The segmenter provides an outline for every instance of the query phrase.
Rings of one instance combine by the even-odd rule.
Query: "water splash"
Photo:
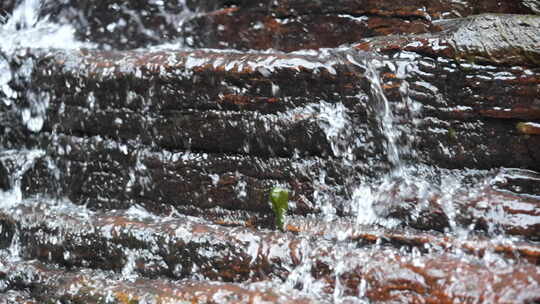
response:
[[[407,186],[412,177],[405,159],[413,158],[414,152],[410,145],[415,140],[412,128],[408,128],[403,121],[412,121],[411,117],[415,117],[421,109],[411,98],[408,92],[407,73],[411,66],[411,60],[391,60],[365,53],[347,50],[331,54],[336,57],[336,61],[346,65],[351,73],[355,74],[360,81],[367,81],[367,119],[371,122],[371,132],[376,136],[372,138],[377,141],[389,165],[389,171],[379,175],[378,181],[361,176],[357,173],[351,171],[351,175],[356,175],[356,180],[360,181],[360,185],[352,183],[348,205],[349,213],[356,214],[356,220],[358,224],[383,224],[387,226],[394,226],[400,223],[395,220],[387,219],[378,212],[376,207],[377,203],[389,199],[397,199],[390,197],[391,189],[399,183],[403,183]],[[348,147],[339,151],[345,161],[345,167],[354,167],[358,161],[354,154],[355,142],[360,145],[367,143],[361,141],[357,141],[344,131],[342,137],[332,136],[326,136],[333,147]],[[381,75],[383,70],[394,74],[396,79],[400,81],[399,92],[402,100],[390,102],[384,89],[383,79]],[[340,130],[350,130],[351,122],[343,119],[336,119],[336,114],[327,120],[339,122]],[[397,127],[398,119],[393,115],[396,110],[408,117],[400,117],[402,126]],[[365,95],[356,95],[357,102],[366,101]]]
[[[456,219],[460,210],[455,198],[463,194],[463,189],[479,185],[468,186],[459,175],[435,171],[422,164],[413,146],[416,140],[415,129],[420,127],[418,118],[423,107],[410,96],[407,78],[416,69],[411,58],[388,58],[360,52],[345,51],[332,54],[337,62],[344,63],[349,67],[349,71],[357,75],[359,81],[366,81],[368,120],[372,120],[371,126],[375,141],[379,141],[380,150],[389,165],[387,171],[379,173],[375,179],[364,177],[353,169],[348,172],[347,180],[355,180],[349,183],[346,198],[334,194],[332,198],[315,195],[316,198],[332,202],[335,207],[341,199],[346,214],[355,215],[357,225],[380,225],[390,228],[403,224],[415,223],[422,215],[424,211],[435,206],[440,206],[448,222],[447,229],[466,238],[472,227],[460,225]],[[347,133],[351,128],[350,118],[339,114],[347,111],[334,111],[338,106],[331,108],[323,104],[319,107],[327,113],[320,122],[335,153],[341,157],[344,167],[355,168],[359,161],[354,154],[355,143],[354,134]],[[397,100],[389,100],[387,87],[396,86],[387,84],[383,74],[391,74],[390,81],[399,82]],[[322,208],[323,214],[333,220],[336,208]],[[359,95],[355,98],[361,103],[365,99],[363,95]],[[318,182],[323,185],[324,173]],[[366,142],[359,141],[360,146]]]
[[[15,207],[23,202],[23,195],[21,187],[21,182],[25,173],[34,166],[35,162],[45,155],[44,150],[0,150],[0,178],[3,182],[2,189],[0,189],[0,211],[6,210]],[[11,261],[21,260],[22,246],[19,234],[17,230],[13,235],[10,246],[4,251],[0,251],[0,255],[4,260]]]
[[[399,176],[403,174],[403,161],[401,155],[403,148],[398,146],[398,140],[401,135],[395,126],[395,119],[390,107],[390,104],[381,84],[381,76],[379,70],[385,66],[385,62],[382,60],[374,58],[365,58],[362,63],[355,62],[365,68],[364,76],[369,81],[370,87],[370,101],[373,114],[376,118],[379,130],[385,138],[385,152],[392,167],[392,169],[395,175]],[[348,59],[355,63],[354,58],[349,55]]]
[[[5,175],[0,177],[0,178],[4,179],[4,189],[0,191],[0,208],[5,209],[19,204],[22,200],[21,182],[24,175],[35,163],[38,159],[42,158],[46,153],[42,150],[2,150],[0,153],[0,165],[2,169],[0,175]]]
[[[356,165],[354,151],[355,145],[350,143],[355,143],[354,134],[349,127],[352,123],[349,111],[342,102],[333,103],[322,100],[318,103],[312,103],[289,112],[288,115],[309,117],[315,121],[323,132],[330,146],[333,156],[338,159],[343,165],[344,170],[343,174],[350,176],[352,180],[352,176],[357,175],[353,172]],[[346,199],[341,187],[334,187],[327,185],[327,178],[326,171],[322,170],[320,174],[312,180],[314,189],[313,198],[315,204],[319,206],[326,221],[331,221],[337,218],[337,211],[336,206],[344,203]]]
[[[88,43],[80,43],[75,37],[75,30],[72,26],[65,24],[57,24],[50,21],[48,16],[42,16],[41,11],[43,0],[23,0],[14,10],[11,15],[5,16],[0,19],[0,35],[4,38],[0,48],[0,104],[3,108],[3,115],[4,133],[10,137],[16,137],[26,132],[20,128],[38,134],[44,126],[51,96],[49,91],[31,85],[36,63],[27,49],[37,49],[41,48],[56,49],[75,49],[83,47],[93,47]],[[0,209],[7,210],[23,204],[35,204],[39,203],[23,196],[22,181],[26,172],[34,167],[38,161],[44,161],[53,175],[61,174],[51,158],[46,156],[46,151],[41,147],[29,147],[22,149],[12,149],[10,141],[0,147],[0,178],[2,182],[2,188],[0,192]],[[20,258],[21,248],[19,232],[13,234],[12,244],[7,249],[7,258],[16,260]],[[68,206],[66,202],[56,201],[56,198],[50,198],[50,202],[56,202],[60,206]]]
[[[15,107],[14,111],[18,112],[22,122],[29,131],[38,132],[42,129],[51,97],[49,92],[33,88],[29,85],[34,68],[35,62],[26,52],[26,48],[76,49],[83,47],[93,47],[88,43],[80,43],[75,37],[75,30],[71,25],[51,23],[48,16],[39,16],[42,5],[42,0],[25,0],[13,11],[12,15],[4,18],[4,23],[0,22],[0,34],[5,41],[0,46],[0,98],[6,106],[10,106],[14,103],[19,102]],[[26,89],[13,89],[15,88],[28,88]]]
[[[313,107],[313,112],[318,112],[317,118],[319,125],[325,133],[327,139],[331,146],[332,151],[335,157],[343,158],[343,161],[351,162],[355,158],[352,149],[352,145],[348,142],[351,138],[350,126],[351,120],[348,113],[348,109],[341,103],[335,103],[333,104],[322,100],[316,107]]]
[[[11,15],[4,18],[4,22],[0,24],[0,32],[4,38],[4,43],[0,44],[0,49],[7,55],[11,54],[18,49],[29,48],[77,49],[83,47],[89,48],[92,44],[78,41],[75,37],[75,28],[68,24],[60,24],[54,23],[49,20],[49,15],[41,16],[42,0],[26,0],[16,7]]]
[[[406,80],[410,62],[402,60],[388,60],[363,54],[347,53],[338,57],[336,61],[349,63],[353,72],[368,80],[369,116],[375,121],[372,132],[382,135],[381,145],[386,160],[389,164],[388,169],[373,180],[359,176],[355,169],[359,161],[355,155],[355,148],[365,143],[354,138],[351,113],[343,103],[324,100],[300,108],[301,114],[312,117],[323,132],[334,158],[342,162],[347,171],[343,171],[347,180],[352,179],[351,185],[352,193],[337,190],[326,184],[326,171],[314,178],[315,191],[314,200],[319,204],[324,220],[331,221],[338,217],[336,206],[349,204],[358,224],[377,224],[389,227],[399,225],[401,221],[391,217],[390,210],[395,206],[408,204],[411,198],[415,200],[415,206],[410,213],[413,220],[435,196],[449,220],[449,229],[456,232],[461,228],[456,218],[459,211],[454,202],[454,197],[459,194],[464,182],[451,175],[439,176],[440,182],[435,183],[420,172],[418,167],[407,162],[416,156],[410,145],[415,136],[402,126],[402,111],[410,121],[420,109],[408,93],[409,85]],[[51,24],[38,16],[40,1],[26,1],[5,24],[4,33],[29,32],[29,39],[17,41],[20,37],[14,34],[14,44],[4,49],[0,61],[0,82],[4,104],[10,106],[21,97],[21,92],[12,89],[10,83],[18,79],[29,82],[34,64],[33,60],[22,61],[16,57],[24,54],[17,51],[28,46],[56,47],[60,46],[33,36],[30,32],[51,34],[61,40],[73,38],[69,31],[53,29],[64,26]],[[0,154],[0,160],[8,173],[10,180],[6,183],[10,188],[1,194],[7,207],[19,204],[22,199],[19,179],[45,152],[41,150],[4,150]],[[316,249],[337,244],[330,242],[319,244],[308,238],[299,246],[304,256],[299,266],[291,269],[285,283],[290,289],[299,288],[311,295],[324,295],[326,285],[311,274],[315,266],[313,262],[317,254]],[[50,96],[45,92],[26,90],[24,97],[28,104],[15,106],[25,127],[32,132],[39,132],[43,125]],[[334,302],[346,302],[345,287],[340,277],[352,266],[345,262],[345,252],[356,248],[357,244],[348,240],[346,236],[338,236],[338,242],[345,242],[328,262],[334,272],[335,286],[330,300]],[[145,254],[136,250],[125,249],[127,254],[121,274],[123,280],[134,280],[140,277],[137,271],[137,258]],[[385,91],[383,70],[390,70],[400,82],[399,92],[402,99],[396,101],[390,100]],[[132,170],[127,188],[135,184],[137,171],[148,171],[137,157],[136,170]],[[144,218],[147,211],[139,207],[127,210],[127,218]],[[244,200],[248,191],[246,182],[239,182],[235,192]],[[358,297],[363,300],[369,287],[366,280],[359,282]],[[250,242],[248,252],[253,262],[258,254],[258,242]],[[272,95],[279,95],[279,88],[272,83]],[[495,219],[500,216],[494,208],[489,216]],[[494,260],[494,254],[486,254],[488,261]],[[65,251],[64,260],[71,259],[70,253]],[[412,259],[421,254],[413,249]],[[490,228],[491,233],[497,233],[496,225]],[[199,275],[199,270],[193,267],[194,276]],[[285,114],[298,115],[293,110]],[[364,96],[356,96],[359,103]],[[87,214],[88,210],[82,209],[82,214]],[[13,245],[14,250],[18,252],[17,245]],[[355,298],[349,300],[357,302],[361,301]],[[155,215],[155,222],[161,219]],[[186,227],[186,234],[191,232]],[[217,181],[214,177],[214,186]]]

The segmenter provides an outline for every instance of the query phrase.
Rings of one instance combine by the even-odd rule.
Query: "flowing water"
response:
[[[363,248],[352,238],[363,229],[391,229],[417,225],[418,220],[435,204],[442,209],[441,217],[448,222],[439,229],[459,242],[466,242],[471,236],[476,222],[458,220],[463,200],[481,198],[483,189],[510,178],[503,173],[469,170],[464,175],[461,171],[439,169],[423,164],[415,148],[417,137],[414,130],[422,127],[422,107],[410,94],[409,74],[417,70],[412,57],[391,58],[339,48],[332,50],[297,52],[314,56],[329,64],[323,68],[331,71],[335,65],[347,65],[348,72],[366,80],[369,87],[351,98],[358,104],[365,103],[367,130],[363,135],[355,129],[356,113],[342,102],[343,94],[334,100],[330,98],[309,103],[274,114],[261,114],[261,120],[305,120],[314,122],[324,134],[334,160],[339,163],[342,185],[328,183],[330,172],[322,168],[310,181],[313,186],[312,208],[320,211],[305,218],[326,226],[320,240],[307,233],[298,235],[297,251],[301,257],[299,261],[282,264],[288,275],[275,277],[262,285],[246,285],[253,289],[273,288],[286,294],[305,295],[324,301],[339,303],[367,303],[369,284],[364,278],[356,284],[356,294],[351,295],[345,279],[347,271],[391,250],[379,243]],[[62,141],[55,127],[48,133],[41,132],[46,124],[55,96],[50,90],[32,84],[32,74],[37,65],[32,49],[46,50],[113,49],[93,41],[80,42],[75,34],[78,29],[66,22],[55,23],[41,13],[42,6],[49,8],[54,4],[37,0],[24,0],[10,15],[4,16],[0,24],[0,35],[4,38],[0,48],[0,95],[4,125],[0,149],[0,161],[7,177],[0,193],[0,206],[4,212],[25,223],[31,223],[33,217],[24,212],[32,212],[51,219],[48,227],[69,230],[69,225],[79,225],[82,232],[87,227],[91,233],[108,235],[108,241],[113,242],[116,235],[124,232],[116,229],[112,218],[108,230],[95,226],[108,219],[92,220],[98,216],[114,216],[116,211],[128,221],[144,223],[144,229],[133,226],[134,239],[156,245],[150,248],[119,246],[125,256],[116,272],[116,282],[134,282],[145,277],[138,264],[141,259],[148,261],[148,269],[168,268],[171,261],[160,260],[161,247],[158,242],[165,230],[156,227],[166,222],[176,234],[166,238],[207,239],[211,243],[212,236],[193,235],[189,227],[199,225],[205,221],[183,215],[176,210],[169,210],[171,215],[155,214],[134,201],[132,206],[123,210],[102,211],[69,200],[62,190],[73,185],[61,185],[62,176],[70,174],[51,151],[63,150],[66,155],[78,147],[43,146],[39,141],[23,141],[37,133],[50,139],[50,146]],[[45,193],[25,194],[22,184],[23,176],[40,160],[45,161],[49,175],[44,177],[52,188]],[[131,168],[126,194],[152,187],[151,168],[139,160],[160,151],[146,151],[137,156],[136,165]],[[286,260],[284,251],[276,250],[282,245],[266,244],[248,233],[233,230],[229,233],[249,244],[247,251],[254,264],[264,246],[268,246],[269,255]],[[28,258],[27,246],[16,233],[3,253],[0,269],[8,270],[11,264]],[[161,40],[141,21],[139,25],[152,42],[137,51],[160,50],[185,51],[184,42]],[[515,240],[501,232],[499,225],[502,209],[491,208],[485,234],[511,244]],[[208,280],[198,265],[186,270],[185,264],[179,263],[167,274],[177,278]],[[185,9],[169,16],[163,13],[168,23],[181,28],[185,21],[200,13]],[[398,84],[399,98],[392,100],[385,93],[384,73],[393,73]],[[188,152],[164,152],[155,157],[176,161],[197,159],[196,153]],[[403,258],[414,263],[423,263],[423,254],[418,249],[405,246],[400,253]],[[322,258],[330,268],[333,289],[328,293],[329,282],[313,272]],[[249,183],[240,180],[234,187],[238,200],[250,199]],[[507,261],[487,251],[480,263],[503,265]],[[79,258],[80,252],[65,250],[62,257],[66,266]],[[201,257],[218,258],[211,248],[198,248]],[[374,157],[359,157],[357,150],[366,149],[378,152]],[[470,259],[459,247],[450,253],[462,260]],[[128,142],[118,150],[128,153],[137,142]],[[435,254],[443,249],[426,245],[424,252]],[[111,31],[124,25],[121,20],[105,27]],[[131,15],[140,13],[125,6],[117,9]],[[93,137],[99,146],[107,146],[107,139]],[[217,174],[211,179],[214,187],[223,182]],[[272,82],[272,94],[279,96],[280,87]],[[272,72],[272,66],[259,66],[263,74]],[[377,169],[371,174],[363,174],[365,166]],[[95,260],[84,261],[81,266],[91,268]],[[105,269],[96,278],[110,279]],[[178,217],[189,224],[173,226]],[[242,180],[242,175],[237,171],[229,178]],[[258,148],[245,144],[246,154]],[[296,224],[294,215],[289,221],[292,225]],[[526,178],[536,178],[532,171]],[[295,155],[300,164],[303,156]],[[58,243],[65,241],[60,234]]]

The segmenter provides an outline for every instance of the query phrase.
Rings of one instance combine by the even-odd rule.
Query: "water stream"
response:
[[[498,183],[504,176],[485,171],[468,171],[469,175],[453,170],[439,169],[423,164],[415,148],[416,139],[415,129],[422,126],[422,106],[409,95],[408,75],[416,68],[411,58],[386,58],[343,48],[330,51],[322,50],[315,55],[331,63],[327,69],[339,64],[347,66],[350,73],[367,80],[368,86],[365,92],[353,97],[358,104],[367,102],[367,119],[369,138],[361,138],[355,128],[356,113],[340,101],[345,96],[339,96],[338,100],[322,100],[262,117],[270,121],[273,114],[284,120],[296,120],[301,116],[316,122],[329,144],[333,159],[339,161],[341,178],[346,182],[339,186],[327,183],[330,173],[323,169],[310,180],[314,188],[312,205],[321,213],[309,216],[318,224],[323,223],[332,228],[322,234],[320,241],[309,234],[300,234],[297,251],[301,253],[300,262],[288,268],[286,277],[276,277],[268,284],[287,293],[293,290],[320,300],[337,303],[370,303],[367,299],[368,281],[359,281],[357,294],[351,296],[348,292],[350,287],[341,281],[347,271],[363,263],[370,263],[369,257],[378,256],[385,247],[379,243],[365,249],[352,240],[354,233],[366,227],[391,229],[414,225],[424,212],[435,205],[442,208],[442,215],[449,223],[440,230],[460,241],[467,241],[471,236],[475,223],[459,224],[460,197],[475,199],[482,196],[481,189]],[[0,149],[0,162],[7,178],[2,184],[0,195],[1,212],[17,214],[15,218],[21,218],[22,207],[43,209],[47,216],[54,216],[57,211],[75,221],[88,222],[94,233],[100,231],[92,220],[95,215],[108,216],[109,211],[97,211],[69,200],[64,193],[51,197],[50,193],[58,193],[57,189],[25,197],[21,184],[24,174],[41,160],[47,160],[53,186],[66,174],[53,155],[47,154],[64,147],[45,147],[37,142],[18,144],[27,137],[42,133],[54,96],[49,90],[31,85],[32,73],[37,65],[31,51],[35,49],[65,50],[94,49],[98,44],[92,41],[82,42],[75,36],[76,29],[68,23],[57,24],[41,14],[42,0],[24,0],[11,14],[0,19],[0,35],[4,38],[0,48],[0,101],[4,124]],[[117,274],[120,281],[135,282],[142,277],[137,264],[140,259],[152,260],[155,270],[172,261],[159,260],[162,248],[129,248],[123,248],[127,257]],[[149,224],[148,232],[141,230],[140,239],[146,242],[157,242],[152,230],[162,222],[185,218],[196,226],[200,221],[172,210],[169,216],[157,215],[135,202],[124,215],[131,221]],[[145,191],[144,187],[137,188],[138,183],[152,187],[151,169],[138,159],[157,152],[151,151],[137,155],[137,163],[129,173],[130,180],[126,192]],[[3,251],[0,269],[8,269],[10,261],[25,260],[24,246],[17,234],[8,248]],[[328,295],[328,283],[315,276],[316,260],[324,255],[334,279],[332,292]],[[392,73],[398,83],[399,100],[392,100],[386,95],[383,73]],[[194,265],[191,274],[179,263],[169,275],[196,279],[205,278]],[[199,13],[186,9],[166,18],[171,23],[182,28],[184,21]],[[152,45],[137,50],[181,50],[182,44],[164,40],[156,46],[155,36]],[[488,224],[487,236],[501,236],[497,222],[501,213],[494,207],[489,216],[494,220]],[[246,234],[253,262],[266,245],[255,241]],[[242,181],[235,186],[236,195],[240,201],[249,198],[248,182]],[[358,157],[357,149],[369,146],[380,152],[374,159]],[[189,151],[159,155],[170,160],[189,159],[196,156]],[[421,260],[419,251],[408,248],[403,250],[403,256],[412,261]],[[381,168],[374,176],[362,175],[362,166]],[[498,256],[485,253],[485,263],[504,263]],[[79,253],[64,251],[64,261],[73,261]],[[127,140],[122,151],[127,152],[139,143]],[[41,136],[52,138],[62,138],[53,127],[52,132]],[[217,174],[211,179],[215,188],[223,182]],[[457,248],[452,254],[467,259],[465,254]],[[350,260],[353,253],[362,256],[367,260]],[[272,93],[279,96],[280,88],[272,83]],[[107,141],[96,136],[92,138],[105,147]],[[237,171],[230,179],[242,179],[241,174]],[[201,256],[214,256],[211,248]],[[23,134],[21,138],[10,141],[14,134]],[[502,235],[504,242],[512,242],[512,238]],[[118,23],[106,26],[112,30],[122,23]],[[342,219],[354,224],[340,226]],[[268,250],[277,257],[284,252]],[[110,240],[120,231],[110,231]],[[425,252],[438,252],[435,246]],[[253,151],[254,147],[246,146],[246,152]],[[149,36],[153,35],[150,29],[144,32]],[[88,112],[89,117],[98,112]],[[368,142],[375,137],[376,142]]]

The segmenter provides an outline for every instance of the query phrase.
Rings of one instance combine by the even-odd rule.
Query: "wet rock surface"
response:
[[[479,1],[460,1],[442,0],[436,1],[410,0],[398,3],[391,0],[378,1],[354,0],[337,2],[328,0],[315,2],[309,1],[268,0],[246,1],[156,1],[128,2],[115,0],[99,1],[81,1],[63,0],[43,3],[41,15],[50,15],[55,22],[75,24],[79,38],[96,43],[105,48],[130,49],[164,41],[181,43],[191,47],[250,49],[276,49],[286,51],[332,47],[348,43],[354,43],[363,38],[383,35],[396,34],[426,33],[439,30],[435,20],[458,18],[484,13],[525,14],[540,14],[540,6],[536,0],[525,0],[502,2],[489,0]],[[11,12],[17,1],[6,0],[0,6],[0,11]]]
[[[10,56],[0,47],[0,197],[0,303],[151,303],[345,303],[363,301],[379,303],[534,303],[540,301],[540,90],[540,4],[535,1],[359,1],[170,1],[127,2],[111,1],[44,1],[40,14],[55,22],[74,24],[77,37],[92,43],[85,49],[14,47]],[[276,185],[291,191],[285,229],[276,229],[268,194]],[[0,9],[12,14],[15,2],[3,0]]]
[[[136,285],[145,286],[146,296],[187,297],[190,290],[201,288],[209,292],[198,297],[210,297],[215,293],[204,282],[175,284],[170,282],[140,280],[109,285],[107,277],[92,278],[92,271],[87,268],[110,270],[125,274],[127,270],[150,278],[165,277],[173,279],[219,280],[225,282],[255,282],[271,278],[286,278],[293,267],[306,264],[315,280],[321,280],[321,288],[331,293],[338,284],[343,284],[345,295],[355,295],[362,292],[371,299],[381,301],[411,301],[423,299],[507,302],[517,300],[525,303],[537,299],[539,270],[533,263],[507,261],[511,266],[499,262],[488,263],[477,258],[488,253],[480,249],[482,242],[465,258],[450,251],[450,246],[466,246],[434,235],[411,235],[381,231],[356,229],[349,237],[369,243],[382,236],[388,235],[394,238],[386,245],[364,245],[359,248],[348,247],[332,239],[319,239],[316,244],[311,243],[318,229],[305,224],[300,235],[255,230],[250,228],[217,226],[196,218],[180,217],[171,218],[151,217],[136,219],[136,211],[97,213],[81,218],[76,208],[68,211],[58,211],[57,206],[34,202],[31,206],[21,207],[15,219],[20,225],[20,242],[28,244],[24,257],[65,266],[69,271],[48,269],[37,262],[17,264],[9,267],[1,278],[4,283],[16,290],[32,284],[39,284],[52,289],[51,294],[43,293],[40,298],[56,297],[66,292],[71,284],[82,284],[88,294],[71,294],[70,297],[92,297],[103,298],[111,288],[116,299],[123,293],[132,298],[139,297]],[[510,247],[500,244],[497,251],[518,258],[525,258],[537,263],[539,248],[535,246]],[[214,283],[215,288],[238,292],[241,297],[254,297],[247,287]],[[476,294],[468,292],[471,280],[478,281],[494,292]],[[405,254],[406,242],[429,253],[424,255],[416,248],[413,255]],[[264,292],[260,295],[279,301],[273,293]],[[443,245],[449,252],[429,248]],[[347,269],[333,269],[341,263],[348,265]],[[26,278],[24,274],[34,267],[31,278]],[[361,292],[362,280],[370,287]],[[63,221],[52,221],[53,216]],[[69,274],[76,269],[79,274]],[[108,286],[105,290],[98,286]],[[505,283],[500,285],[501,277]]]
[[[63,271],[49,267],[36,261],[18,263],[9,266],[6,272],[0,273],[1,280],[10,290],[4,294],[4,298],[7,302],[28,301],[24,303],[41,303],[49,301],[61,301],[71,303],[101,303],[105,302],[122,303],[159,302],[166,303],[212,303],[233,302],[242,303],[263,302],[309,303],[308,299],[303,298],[298,295],[287,294],[277,291],[277,286],[253,283],[254,284],[244,284],[192,281],[175,281],[155,279],[139,279],[132,281],[123,281],[113,274],[108,274],[90,269],[80,269],[76,272],[70,271]],[[40,284],[40,290],[31,287]],[[33,292],[25,292],[21,290],[33,289]],[[27,278],[27,273],[32,273],[32,278]]]

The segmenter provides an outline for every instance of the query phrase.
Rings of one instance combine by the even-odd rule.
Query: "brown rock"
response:
[[[212,280],[231,281],[245,280],[249,278],[258,280],[273,276],[282,277],[293,267],[310,260],[307,275],[324,284],[324,288],[330,295],[337,287],[345,295],[362,295],[373,301],[416,301],[425,300],[441,302],[464,301],[475,301],[527,303],[540,298],[540,272],[537,266],[525,262],[505,263],[494,257],[481,259],[461,253],[443,252],[435,249],[426,255],[417,250],[411,253],[389,247],[372,246],[352,247],[342,243],[319,238],[314,243],[312,238],[274,232],[264,232],[243,228],[225,228],[186,218],[167,219],[132,215],[128,212],[93,214],[84,219],[72,212],[68,214],[53,207],[37,203],[28,207],[18,207],[19,212],[14,215],[19,227],[25,256],[71,267],[81,266],[120,271],[132,267],[131,271],[149,276],[162,275],[175,278],[190,278],[195,276]],[[60,270],[50,273],[41,270],[32,272],[35,276],[17,276],[16,265],[14,270],[1,273],[0,278],[10,283],[12,287],[45,285],[52,296],[61,294],[74,282],[88,282],[79,275],[72,276]],[[141,280],[135,285],[153,294],[160,289],[163,295],[193,294],[189,291],[211,283],[203,283],[171,286],[157,281]],[[111,282],[108,288],[119,288],[127,295],[140,295],[130,282]],[[218,284],[219,288],[246,294],[238,287]],[[109,282],[98,276],[97,282]],[[85,295],[76,291],[75,296]],[[90,279],[90,287],[96,284]],[[302,288],[302,279],[297,287]],[[164,284],[172,288],[163,288]]]
[[[518,131],[524,134],[533,135],[540,135],[540,124],[536,123],[528,122],[517,123],[516,127]]]
[[[416,52],[423,55],[446,57],[460,62],[474,64],[488,63],[498,65],[513,65],[537,67],[540,62],[540,52],[537,47],[540,40],[538,33],[540,26],[540,16],[525,16],[484,14],[465,18],[442,21],[437,23],[442,28],[441,32],[419,35],[376,37],[359,44],[355,47],[361,50],[388,53],[403,51]]]
[[[32,262],[20,262],[10,265],[6,272],[0,272],[0,281],[9,285],[2,287],[26,289],[25,293],[10,289],[0,297],[8,298],[9,303],[40,303],[52,301],[68,301],[72,303],[97,303],[114,301],[116,303],[129,303],[141,301],[151,301],[167,303],[182,303],[186,302],[207,303],[220,303],[232,301],[242,303],[252,303],[260,301],[267,303],[311,303],[310,299],[296,295],[295,291],[290,291],[286,294],[278,291],[276,287],[269,284],[242,284],[202,281],[183,281],[175,282],[157,279],[138,278],[132,281],[126,280],[120,280],[118,275],[89,269],[81,269],[77,272],[61,270],[34,261]],[[35,300],[28,297],[28,293],[34,296]],[[26,276],[27,272],[32,272],[32,276]]]
[[[335,47],[341,44],[358,42],[362,38],[391,34],[414,33],[424,33],[436,31],[438,27],[433,21],[441,19],[457,18],[484,13],[527,14],[539,14],[540,9],[536,1],[523,0],[507,2],[491,0],[476,1],[470,0],[457,2],[448,0],[427,1],[423,0],[409,0],[397,2],[391,0],[377,1],[357,0],[335,1],[327,0],[315,2],[311,1],[268,0],[246,1],[187,1],[185,7],[181,1],[135,3],[116,0],[105,0],[98,3],[91,1],[69,1],[44,3],[41,14],[50,16],[52,21],[73,24],[81,40],[94,42],[106,49],[132,49],[160,43],[164,40],[171,41],[181,41],[185,44],[195,46],[225,48],[295,50],[308,48]],[[9,13],[13,10],[15,1],[7,0],[0,3],[0,11]]]

